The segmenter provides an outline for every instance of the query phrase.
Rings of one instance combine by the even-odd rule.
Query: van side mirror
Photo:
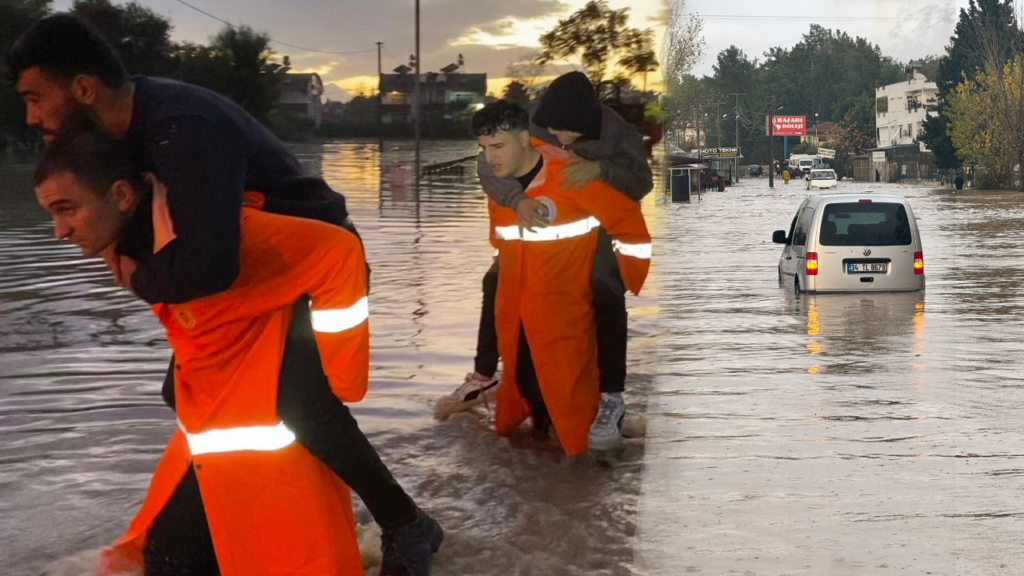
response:
[[[786,237],[786,231],[778,230],[773,233],[772,242],[778,244],[787,244],[789,243]]]

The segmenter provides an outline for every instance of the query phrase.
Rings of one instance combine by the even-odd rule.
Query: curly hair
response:
[[[7,67],[6,74],[11,81],[16,81],[22,72],[33,67],[38,67],[43,71],[59,78],[69,80],[80,74],[94,75],[106,86],[113,89],[121,87],[128,79],[124,65],[114,49],[105,37],[92,26],[70,14],[55,14],[39,21],[17,40],[6,56]]]
[[[529,117],[526,111],[519,105],[506,100],[498,100],[489,104],[474,114],[472,121],[472,132],[474,137],[485,136],[492,136],[499,131],[520,132],[529,130]]]

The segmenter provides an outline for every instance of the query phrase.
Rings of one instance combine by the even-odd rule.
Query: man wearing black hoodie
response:
[[[530,129],[533,138],[573,151],[575,158],[565,171],[562,186],[578,189],[588,182],[600,179],[639,203],[653,187],[652,173],[646,159],[641,134],[611,109],[599,102],[594,86],[584,73],[570,72],[554,80],[533,113]],[[627,318],[625,292],[609,238],[602,229],[593,265],[593,302],[597,327],[598,359],[602,400],[589,437],[590,448],[600,450],[612,448],[618,443],[625,406],[622,397],[625,385],[627,342]],[[457,390],[438,401],[438,412],[442,415],[480,402],[495,389],[499,381],[496,376],[499,358],[494,320],[494,306],[497,287],[498,270],[496,262],[484,277],[483,288],[484,293],[474,370]],[[546,226],[545,208],[537,201],[527,197],[524,191],[541,166],[523,178],[497,178],[481,152],[478,162],[478,172],[485,193],[498,204],[515,209],[523,226],[529,229]]]
[[[177,237],[154,254],[151,225],[141,211],[128,225],[119,242],[104,251],[115,277],[148,303],[180,304],[222,292],[234,283],[239,272],[240,215],[244,191],[261,191],[266,212],[319,220],[353,230],[344,198],[319,178],[305,176],[297,159],[283,144],[237,104],[213,92],[192,85],[154,77],[129,76],[112,46],[100,33],[72,15],[56,14],[39,21],[14,44],[7,56],[7,70],[26,106],[26,123],[40,128],[47,143],[92,130],[129,144],[138,172],[152,172],[168,189],[168,201]],[[291,428],[300,443],[361,496],[382,529],[382,576],[428,576],[441,528],[402,490],[359,427],[348,408],[334,395],[321,371],[314,342],[303,342],[305,358],[314,358],[302,378],[288,378],[277,405],[280,418]],[[164,399],[173,408],[176,364],[172,359],[164,389]]]

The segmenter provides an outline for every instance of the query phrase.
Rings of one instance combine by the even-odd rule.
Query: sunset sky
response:
[[[244,24],[267,33],[276,40],[310,49],[306,50],[275,44],[274,50],[290,57],[294,71],[319,73],[325,82],[327,98],[345,100],[361,87],[369,93],[376,89],[377,56],[375,42],[384,42],[383,69],[387,73],[407,60],[414,50],[414,0],[257,0],[186,0],[188,4],[235,24]],[[487,72],[491,91],[498,94],[508,81],[505,75],[506,65],[537,49],[539,36],[553,28],[558,22],[586,4],[586,0],[421,0],[421,44],[423,72],[436,71],[457,60],[459,53],[464,55],[466,72]],[[176,0],[137,0],[141,4],[171,19],[173,40],[205,43],[224,25]],[[631,26],[656,31],[659,50],[663,29],[665,0],[608,0],[612,8],[630,8]],[[657,73],[648,76],[649,88],[658,89],[661,75]],[[551,74],[578,68],[578,62],[552,68]],[[55,10],[68,9],[72,0],[55,0]],[[330,52],[366,52],[349,54],[328,54],[312,50]]]

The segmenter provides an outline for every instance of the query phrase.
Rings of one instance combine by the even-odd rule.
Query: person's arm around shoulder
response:
[[[600,179],[638,203],[653,189],[653,175],[645,153],[642,135],[617,114],[606,108],[604,114],[610,118],[604,124],[601,139],[610,138],[612,141],[613,153],[599,161],[601,170]]]
[[[246,155],[223,129],[202,118],[188,117],[165,122],[153,133],[151,141],[154,173],[167,188],[167,205],[174,222],[176,236],[145,262],[141,263],[131,276],[131,287],[138,296],[149,303],[181,303],[220,292],[230,287],[238,275],[240,233],[239,222],[247,165]]]

